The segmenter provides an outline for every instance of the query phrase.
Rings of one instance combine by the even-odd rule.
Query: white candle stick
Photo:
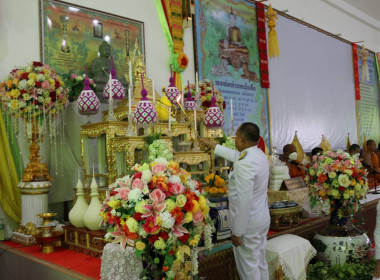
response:
[[[131,60],[129,60],[129,81],[130,85],[133,85],[132,76],[132,67]]]
[[[132,113],[131,108],[132,91],[132,87],[130,84],[128,91],[128,105],[130,115]]]
[[[153,105],[155,102],[155,91],[154,82],[152,79],[152,84],[153,98]]]
[[[194,109],[194,124],[195,138],[197,134],[197,122],[196,109]]]
[[[169,106],[169,118],[168,122],[169,120],[168,125],[168,131],[171,132],[171,106]]]

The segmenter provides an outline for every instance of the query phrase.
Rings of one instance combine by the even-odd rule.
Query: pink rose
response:
[[[201,211],[194,213],[193,216],[193,221],[195,225],[197,225],[201,222],[203,221],[203,215]]]
[[[71,79],[75,79],[78,75],[76,74],[72,74],[71,77]]]
[[[164,202],[166,197],[166,195],[159,189],[155,189],[155,191],[154,189],[150,195],[151,200],[152,198],[153,203],[159,204]]]
[[[120,187],[122,188],[117,188],[113,191],[117,192],[122,200],[128,200],[128,195],[130,191],[129,188],[125,187]]]
[[[136,180],[135,178],[132,184],[132,188],[134,189],[137,188],[141,190],[143,189],[144,185],[141,179],[136,178]]]
[[[318,167],[318,163],[314,163],[312,167],[313,169],[317,169]]]
[[[43,89],[47,89],[50,88],[50,83],[46,80],[44,81],[43,81],[41,86]]]
[[[164,164],[157,164],[153,167],[152,171],[153,175],[157,175],[159,173],[165,171],[165,167],[166,168]]]
[[[183,193],[185,189],[183,185],[184,184],[178,183],[173,183],[175,184],[171,184],[170,188],[169,186],[169,191],[173,193],[174,195],[178,195]]]

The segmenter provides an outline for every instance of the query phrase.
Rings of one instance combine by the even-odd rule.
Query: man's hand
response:
[[[198,140],[206,146],[212,149],[216,149],[215,148],[217,144],[213,141],[210,140],[206,138],[202,138]]]
[[[243,244],[243,243],[240,238],[241,237],[238,237],[234,235],[232,235],[232,238],[231,238],[233,246],[237,247]]]

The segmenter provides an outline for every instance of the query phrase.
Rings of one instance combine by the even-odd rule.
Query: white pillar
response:
[[[20,182],[18,186],[20,188],[21,198],[21,204],[22,218],[21,225],[25,226],[29,222],[31,222],[38,226],[42,224],[42,219],[36,215],[48,212],[48,192],[51,185],[50,181],[41,181],[39,182]]]

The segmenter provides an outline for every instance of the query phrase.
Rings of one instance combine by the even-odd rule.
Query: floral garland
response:
[[[189,60],[186,54],[184,53],[177,54],[175,53],[171,55],[169,62],[171,68],[174,72],[181,73],[186,70]]]
[[[203,110],[207,110],[211,105],[212,91],[212,85],[211,81],[206,79],[204,82],[200,81],[198,85],[198,90],[200,90],[199,96],[201,103],[201,107]],[[214,87],[214,94],[216,98],[216,104],[220,109],[223,112],[226,106],[223,96],[219,90]],[[196,92],[196,85],[194,84],[190,84],[190,90],[192,94],[193,97],[197,97],[198,99],[198,96]],[[185,91],[186,89],[186,94],[188,89],[186,85]]]
[[[33,62],[31,64],[13,69],[5,78],[0,87],[0,94],[1,100],[5,107],[15,114],[22,117],[41,116],[49,113],[54,115],[57,112],[63,110],[68,101],[68,90],[59,75],[47,65],[45,65],[40,62]]]
[[[101,214],[103,218],[103,222],[109,230],[105,237],[115,243],[119,243],[124,250],[127,244],[135,247],[137,255],[141,257],[147,266],[140,277],[147,279],[188,279],[187,275],[192,275],[193,279],[197,279],[198,257],[195,249],[204,235],[205,248],[211,248],[212,244],[211,234],[212,230],[212,222],[209,217],[209,207],[200,187],[201,185],[198,181],[192,180],[190,174],[179,167],[177,163],[160,158],[149,164],[137,164],[133,167],[132,174],[117,180],[111,189],[102,207]]]
[[[338,216],[348,218],[358,211],[359,207],[359,200],[365,197],[368,190],[366,171],[363,167],[360,160],[355,160],[347,153],[342,150],[335,152],[326,152],[321,155],[317,155],[313,156],[311,165],[307,163],[305,181],[309,187],[310,199],[312,208],[319,201],[323,201],[327,215],[333,210],[338,211]]]
[[[213,174],[215,173],[208,174],[210,175],[205,176],[204,181],[205,181],[207,186],[206,186],[205,190],[207,193],[214,194],[223,194],[227,192],[227,188],[225,186],[225,180],[218,175]]]

